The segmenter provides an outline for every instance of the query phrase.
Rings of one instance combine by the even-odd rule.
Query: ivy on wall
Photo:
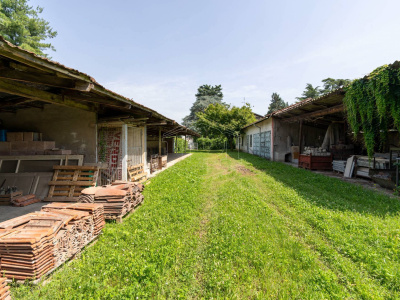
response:
[[[387,141],[389,129],[395,128],[400,132],[400,62],[397,61],[390,65],[385,65],[376,69],[370,74],[363,78],[354,80],[350,85],[346,87],[346,93],[344,99],[344,104],[346,108],[348,122],[356,138],[360,131],[363,131],[364,143],[369,157],[373,156],[375,149],[382,149]]]

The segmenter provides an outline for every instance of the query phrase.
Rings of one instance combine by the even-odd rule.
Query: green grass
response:
[[[400,298],[400,204],[398,200],[342,181],[241,153],[238,161],[236,151],[228,155],[224,153],[197,153],[160,174],[146,187],[144,204],[120,224],[109,223],[97,243],[84,251],[82,257],[64,266],[50,277],[47,284],[36,287],[26,285],[12,288],[14,299],[142,299],[146,298],[217,299],[392,299]]]

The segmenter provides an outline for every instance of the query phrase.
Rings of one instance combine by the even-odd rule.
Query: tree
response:
[[[303,92],[301,97],[297,97],[295,98],[299,101],[302,101],[309,98],[316,98],[320,95],[320,91],[319,86],[313,87],[312,84],[308,83],[307,84],[305,90]]]
[[[233,140],[241,131],[244,126],[256,121],[249,103],[241,107],[231,107],[228,105],[217,103],[216,104],[212,104],[207,107],[204,112],[198,112],[197,115],[198,119],[196,122],[196,126],[201,134],[206,137],[215,138],[226,137],[231,148],[233,148]]]
[[[211,104],[220,103],[218,104],[226,105],[222,102],[223,96],[222,89],[221,85],[217,85],[213,86],[209,85],[203,85],[198,88],[196,95],[195,94],[196,99],[192,106],[190,110],[190,114],[183,119],[183,125],[193,130],[196,130],[196,126],[195,124],[198,119],[197,114],[199,112],[204,112],[207,107]]]
[[[43,51],[47,49],[55,50],[51,43],[45,43],[44,40],[56,37],[57,32],[52,29],[47,21],[38,16],[43,12],[43,8],[39,7],[34,8],[28,5],[28,0],[0,0],[0,34],[7,40],[17,46],[42,56],[48,56]]]
[[[323,79],[322,82],[324,87],[321,91],[321,94],[325,94],[337,89],[345,86],[351,83],[351,80],[347,79],[341,79],[325,78],[327,79]]]
[[[267,114],[269,114],[273,112],[284,108],[288,106],[288,103],[283,101],[283,99],[277,93],[273,93],[271,96],[271,100],[270,105],[269,105]]]

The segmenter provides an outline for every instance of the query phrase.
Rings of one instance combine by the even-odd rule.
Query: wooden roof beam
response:
[[[344,107],[343,104],[342,104],[328,108],[312,112],[296,116],[297,117],[291,117],[283,120],[286,122],[294,122],[302,120],[311,120],[311,119],[327,115],[335,113],[344,111]]]
[[[67,96],[61,95],[38,89],[34,87],[23,84],[12,80],[4,79],[0,79],[0,92],[2,92],[23,97],[54,104],[71,107],[89,111],[97,111],[97,106],[89,104],[77,102]]]
[[[0,73],[0,78],[18,81],[19,82],[24,82],[48,86],[53,87],[58,87],[68,89],[73,89],[81,91],[88,92],[94,87],[93,83],[74,79],[61,78],[54,75],[50,75],[38,72],[38,70],[33,68],[24,66],[20,66],[14,63],[10,63],[11,67],[14,66],[14,68],[3,69]]]

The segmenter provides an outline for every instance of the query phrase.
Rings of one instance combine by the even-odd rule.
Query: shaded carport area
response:
[[[48,184],[52,177],[54,165],[100,165],[98,131],[100,126],[104,125],[119,129],[122,133],[119,145],[121,175],[119,179],[126,180],[128,163],[130,129],[141,127],[145,132],[147,124],[165,123],[169,126],[177,126],[176,122],[143,105],[104,88],[89,75],[39,56],[14,46],[0,37],[0,110],[1,130],[5,132],[25,132],[40,133],[40,139],[31,141],[20,140],[9,143],[4,137],[0,142],[0,182],[5,186],[15,186],[26,194],[34,194],[41,198],[47,196]],[[0,207],[1,220],[5,214],[7,219],[15,216],[14,211],[21,214],[38,209],[39,203],[22,208],[6,206]],[[50,149],[33,149],[34,142],[42,144],[48,141],[52,143]],[[146,157],[146,147],[142,146],[139,156]],[[51,150],[55,153],[72,153],[70,154],[46,154],[46,150]]]
[[[280,110],[272,114],[274,121],[273,131],[274,145],[274,156],[275,160],[286,161],[292,161],[295,159],[293,151],[293,145],[298,152],[296,156],[304,153],[305,147],[312,148],[324,148],[338,158],[345,159],[353,154],[362,152],[362,145],[358,141],[354,141],[352,134],[349,130],[347,123],[344,109],[343,100],[345,93],[344,89],[338,89],[315,99],[307,99]],[[344,145],[352,145],[347,147]]]
[[[167,163],[182,157],[177,151],[177,143],[178,137],[184,137],[185,146],[184,148],[186,152],[186,142],[188,136],[197,137],[201,137],[198,133],[184,126],[177,124],[169,124],[165,121],[160,123],[148,124],[147,129],[147,159],[149,164],[149,168],[151,173],[167,165]]]

